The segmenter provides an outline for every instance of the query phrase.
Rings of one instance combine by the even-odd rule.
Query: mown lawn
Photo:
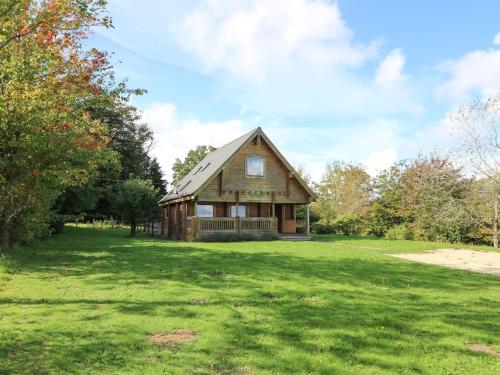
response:
[[[0,373],[43,374],[81,373],[86,374],[130,373],[137,374],[377,374],[491,374],[500,373],[500,357],[469,352],[465,345],[472,342],[486,343],[500,350],[500,277],[403,261],[383,254],[391,252],[406,252],[446,246],[419,242],[369,240],[325,237],[328,242],[307,242],[177,243],[143,237],[129,239],[125,231],[69,227],[64,234],[18,250],[0,259]],[[150,345],[147,338],[154,332],[168,332],[178,328],[192,329],[200,335],[193,341],[164,347]],[[205,304],[189,304],[193,299]]]

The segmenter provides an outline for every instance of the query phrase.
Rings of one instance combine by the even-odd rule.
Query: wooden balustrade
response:
[[[227,217],[205,218],[197,217],[196,219],[198,232],[228,232],[249,231],[272,232],[277,232],[276,218],[270,217],[251,217],[231,218]]]
[[[197,217],[198,227],[198,231],[233,231],[237,229],[236,220],[235,218],[227,218],[223,217],[217,218],[203,218]]]
[[[241,230],[262,231],[276,231],[276,222],[275,218],[240,218]]]

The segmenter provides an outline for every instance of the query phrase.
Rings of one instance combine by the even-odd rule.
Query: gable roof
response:
[[[172,200],[189,196],[195,195],[209,183],[214,177],[218,175],[224,166],[231,161],[241,148],[258,135],[264,140],[278,157],[294,176],[305,190],[314,198],[317,197],[304,180],[296,172],[265,134],[260,127],[259,127],[206,155],[204,159],[200,162],[168,193],[159,201],[159,204]]]

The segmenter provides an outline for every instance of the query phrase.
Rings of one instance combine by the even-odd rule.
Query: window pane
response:
[[[264,176],[264,158],[260,157],[247,157],[246,162],[247,160],[247,175],[250,176]]]
[[[198,204],[197,207],[197,216],[200,217],[213,217],[213,205],[202,205]]]
[[[246,217],[246,206],[244,205],[239,205],[239,217]],[[236,217],[236,205],[232,205],[231,208],[231,217]]]

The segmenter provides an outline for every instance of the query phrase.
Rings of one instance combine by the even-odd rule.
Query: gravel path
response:
[[[445,266],[450,268],[463,269],[472,271],[500,276],[500,252],[470,250],[462,249],[439,249],[434,251],[418,254],[390,254],[393,256],[404,259],[425,263]]]

